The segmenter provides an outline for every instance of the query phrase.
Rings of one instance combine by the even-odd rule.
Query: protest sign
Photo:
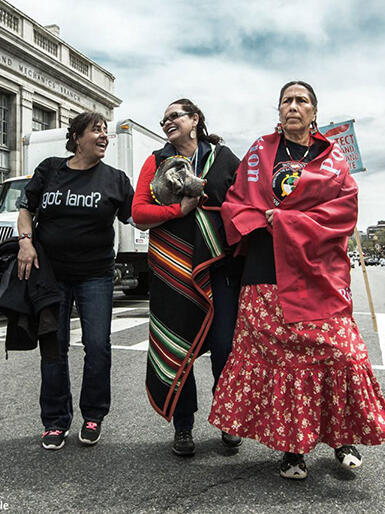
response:
[[[350,167],[351,174],[359,172],[365,171],[362,161],[354,128],[354,120],[348,120],[348,121],[337,123],[332,123],[326,126],[319,127],[320,132],[329,139],[337,141]]]

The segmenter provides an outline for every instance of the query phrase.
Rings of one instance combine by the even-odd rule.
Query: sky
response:
[[[358,228],[362,229],[385,218],[384,196],[385,184],[385,94],[385,12],[383,0],[341,0],[206,0],[49,0],[13,0],[9,2],[42,25],[58,24],[61,38],[115,75],[115,93],[123,102],[115,112],[115,119],[130,118],[160,133],[159,121],[170,101],[183,97],[191,98],[205,114],[209,131],[219,134],[240,158],[258,136],[272,132],[278,119],[277,104],[280,88],[289,80],[303,80],[312,84],[318,97],[318,124],[356,119],[355,128],[367,172],[354,175],[361,190]]]

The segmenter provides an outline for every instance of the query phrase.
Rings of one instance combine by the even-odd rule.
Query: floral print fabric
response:
[[[261,285],[243,286],[240,297],[238,317],[233,342],[233,348],[217,386],[209,419],[214,426],[232,434],[255,439],[276,450],[307,454],[318,442],[324,442],[334,448],[347,444],[375,445],[385,441],[385,401],[368,359],[367,350],[353,318],[349,316],[337,316],[330,319],[285,324],[277,293],[277,285]]]

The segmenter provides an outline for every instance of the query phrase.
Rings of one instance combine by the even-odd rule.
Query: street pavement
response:
[[[128,300],[119,295],[115,300],[113,330],[112,410],[103,423],[102,440],[94,447],[82,447],[76,437],[82,421],[77,405],[81,379],[83,354],[78,323],[73,321],[71,335],[70,361],[75,414],[69,437],[64,448],[56,452],[43,450],[40,446],[41,428],[38,403],[39,385],[39,352],[10,353],[9,360],[0,360],[0,512],[25,513],[257,513],[385,513],[385,459],[383,447],[360,447],[364,458],[364,467],[357,473],[339,470],[334,461],[332,449],[320,444],[308,457],[309,478],[302,482],[286,481],[278,476],[280,453],[247,439],[238,452],[225,449],[221,444],[219,432],[207,423],[210,406],[212,381],[209,357],[199,358],[196,369],[200,408],[197,414],[194,434],[197,450],[195,457],[185,459],[173,455],[170,450],[173,436],[172,426],[154,412],[148,402],[144,388],[146,361],[145,350],[148,325],[148,302],[141,300]],[[352,279],[356,318],[367,343],[377,378],[385,392],[385,370],[379,337],[373,331],[360,268],[352,270]],[[385,314],[385,268],[368,268],[377,313]]]

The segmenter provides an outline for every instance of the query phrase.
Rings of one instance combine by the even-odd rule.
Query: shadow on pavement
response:
[[[252,462],[242,454],[242,448],[231,455],[216,436],[197,443],[196,457],[187,459],[172,455],[169,441],[142,442],[120,439],[114,442],[114,434],[111,429],[106,430],[100,443],[93,447],[84,447],[78,441],[75,431],[71,432],[64,449],[57,451],[47,451],[39,447],[39,436],[21,437],[17,435],[0,443],[0,452],[2,463],[2,476],[8,477],[3,489],[3,497],[18,511],[27,508],[31,512],[35,506],[37,512],[137,512],[194,512],[195,508],[201,512],[240,512],[245,505],[253,505],[258,512],[279,512],[281,506],[294,508],[300,504],[338,504],[347,510],[356,512],[357,503],[370,501],[370,494],[363,484],[353,485],[355,475],[348,471],[344,472],[336,467],[332,458],[308,458],[309,477],[306,481],[296,482],[281,479],[278,473],[280,454],[258,445]]]

